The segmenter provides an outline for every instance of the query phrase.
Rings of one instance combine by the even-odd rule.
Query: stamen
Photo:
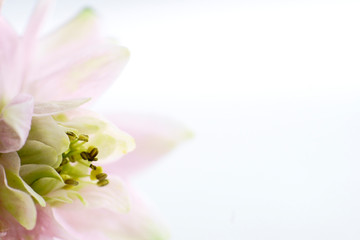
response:
[[[109,184],[109,180],[105,179],[99,181],[98,180],[97,185],[101,187],[105,186]]]
[[[62,162],[61,162],[60,166],[62,166],[68,163],[69,162],[69,158],[65,157],[67,158],[63,158]]]
[[[81,134],[78,138],[79,142],[80,141],[88,142],[89,138],[89,136],[85,134]]]
[[[67,179],[63,182],[68,185],[76,186],[80,183],[76,181],[77,180],[71,179]]]
[[[76,163],[76,159],[74,155],[70,155],[69,158],[70,162],[74,163],[75,161]]]
[[[92,159],[87,159],[90,161],[98,161],[98,158],[94,158]]]
[[[101,181],[102,180],[106,179],[107,178],[107,174],[105,173],[100,173],[96,175],[96,178]]]
[[[97,148],[95,147],[93,148],[88,149],[91,151],[88,151],[90,158],[93,159],[97,156],[99,152]]]
[[[94,146],[86,146],[89,140],[89,136],[85,134],[77,134],[71,131],[67,131],[66,133],[70,140],[70,144],[68,150],[62,154],[62,161],[59,166],[55,169],[62,177],[66,185],[63,189],[69,189],[80,184],[76,179],[80,178],[77,174],[75,169],[80,165],[84,165],[92,169],[89,176],[91,181],[97,181],[97,185],[101,187],[105,186],[109,184],[108,175],[104,173],[102,167],[93,165],[91,162],[98,161],[99,149]],[[87,175],[83,167],[80,171],[82,176],[86,176]]]
[[[69,131],[66,132],[66,133],[71,141],[77,140],[78,139],[77,135],[73,132]]]
[[[89,160],[89,153],[88,153],[84,151],[80,153],[80,156],[83,158],[81,159],[88,160]]]

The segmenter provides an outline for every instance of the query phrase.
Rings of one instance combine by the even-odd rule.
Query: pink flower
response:
[[[51,1],[40,1],[23,36],[19,37],[0,15],[0,239],[8,240],[37,239],[113,239],[136,240],[167,239],[168,235],[162,226],[155,221],[145,206],[128,185],[130,175],[152,162],[189,137],[189,132],[181,125],[168,120],[130,116],[112,117],[119,127],[134,135],[139,147],[136,151],[119,160],[120,156],[134,150],[134,141],[129,135],[121,131],[117,127],[90,111],[76,108],[103,93],[119,74],[126,63],[129,55],[128,50],[105,39],[100,33],[95,15],[90,9],[86,9],[70,22],[55,32],[44,38],[38,39],[38,32]],[[97,166],[97,157],[103,168]],[[106,175],[103,170],[109,174],[110,185]]]
[[[0,152],[10,152],[19,150],[23,145],[30,129],[32,115],[49,115],[77,107],[87,101],[89,97],[93,99],[101,95],[116,78],[126,64],[129,54],[126,48],[118,46],[103,38],[98,28],[96,18],[91,10],[86,9],[73,20],[57,31],[42,39],[38,39],[38,33],[51,1],[41,1],[29,23],[23,36],[19,37],[2,16],[0,18]]]

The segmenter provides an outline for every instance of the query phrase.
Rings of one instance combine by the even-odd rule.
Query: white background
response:
[[[131,50],[131,59],[120,79],[96,107],[112,109],[114,100],[119,110],[137,113],[153,113],[171,117],[185,123],[196,136],[134,180],[135,186],[150,200],[171,230],[173,240],[241,240],[360,239],[360,77],[360,4],[355,1],[168,1],[63,0],[58,2],[54,16],[47,28],[53,28],[73,16],[84,6],[91,6],[97,10],[102,19],[105,31]],[[24,25],[35,1],[8,0],[4,5],[3,13],[20,29]]]

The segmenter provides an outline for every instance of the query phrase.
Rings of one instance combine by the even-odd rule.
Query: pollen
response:
[[[65,184],[73,186],[77,186],[79,183],[79,182],[73,179],[66,179],[64,182]]]
[[[68,136],[71,142],[72,141],[76,140],[79,138],[77,136],[74,132],[68,131],[66,133]]]
[[[88,142],[89,138],[89,136],[85,134],[81,134],[78,138],[79,141]]]
[[[99,181],[98,180],[97,185],[101,187],[105,186],[109,184],[109,180],[105,179]]]
[[[99,151],[96,147],[90,147],[88,150],[90,160],[91,159],[93,159],[98,155]]]
[[[107,178],[107,174],[105,173],[100,173],[96,175],[96,177],[99,181],[103,180]]]
[[[62,160],[56,170],[60,175],[63,179],[65,184],[64,189],[69,189],[73,186],[78,186],[81,182],[86,181],[86,177],[90,178],[91,181],[96,181],[97,185],[101,187],[108,185],[109,181],[107,178],[107,174],[103,172],[102,166],[94,166],[91,162],[98,161],[97,157],[99,153],[99,149],[94,146],[87,146],[89,140],[89,136],[85,134],[77,134],[71,131],[67,131],[66,133],[70,141],[69,149],[62,154]]]
[[[89,153],[84,151],[80,153],[80,156],[83,158],[81,159],[88,160],[89,160]]]

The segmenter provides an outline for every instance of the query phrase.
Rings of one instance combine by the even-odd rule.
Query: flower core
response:
[[[99,154],[99,149],[93,146],[87,147],[85,146],[89,139],[89,136],[85,134],[80,134],[79,136],[75,133],[71,131],[67,131],[66,133],[70,141],[69,149],[62,154],[62,161],[59,167],[55,169],[60,175],[66,184],[64,188],[70,188],[79,184],[79,178],[89,176],[91,180],[97,180],[97,185],[103,187],[101,186],[105,186],[110,182],[107,178],[107,174],[102,172],[102,168],[92,163],[98,161],[97,155]],[[89,167],[91,169],[90,176],[88,173]]]

